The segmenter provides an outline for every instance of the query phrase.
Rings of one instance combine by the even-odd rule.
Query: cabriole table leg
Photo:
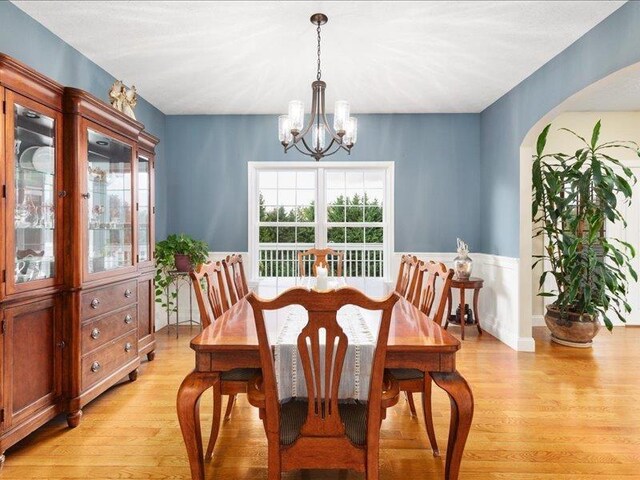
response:
[[[436,384],[441,388],[446,391],[450,398],[451,410],[451,416],[445,467],[445,480],[457,480],[459,475],[460,465],[465,445],[470,429],[474,409],[473,396],[470,387],[462,376],[457,371],[452,373],[432,372],[431,376]]]
[[[201,373],[193,371],[183,381],[179,389],[177,397],[177,409],[178,417],[189,460],[192,480],[204,480],[204,468],[203,449],[200,424],[199,407],[199,401],[201,396],[205,391],[213,386],[215,382],[219,381],[217,374],[211,373]]]

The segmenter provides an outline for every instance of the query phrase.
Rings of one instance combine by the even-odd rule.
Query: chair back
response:
[[[245,297],[249,292],[244,269],[242,255],[238,254],[234,254],[226,257],[222,262],[231,305],[234,305],[239,300]]]
[[[380,426],[381,418],[381,401],[384,367],[392,310],[399,296],[392,294],[380,301],[374,300],[354,288],[346,287],[322,293],[297,287],[287,290],[273,300],[263,300],[251,293],[247,298],[253,309],[258,338],[266,403],[266,433],[280,431],[280,414],[273,354],[269,344],[263,311],[276,310],[292,305],[301,305],[308,312],[308,322],[299,335],[297,345],[303,368],[308,397],[308,407],[306,419],[300,431],[300,437],[345,437],[345,430],[338,407],[338,395],[343,366],[348,344],[347,337],[337,321],[337,311],[345,305],[354,305],[364,309],[382,311],[377,343],[372,366],[367,417],[367,430],[375,433]],[[321,353],[321,342],[324,341],[325,351]]]
[[[416,293],[415,298],[414,305],[418,308],[436,323],[440,324],[442,320],[451,289],[451,284],[454,273],[453,269],[448,268],[444,263],[438,262],[431,261],[421,263],[418,270],[419,281],[422,285],[422,289]],[[426,274],[426,280],[422,280]]]
[[[403,255],[401,258],[396,285],[395,290],[399,295],[413,303],[415,302],[416,294],[420,291],[421,287],[417,282],[422,278],[418,274],[420,262],[415,255]]]
[[[202,328],[206,328],[210,325],[230,307],[227,297],[223,277],[223,270],[221,262],[210,262],[198,265],[190,273],[192,281],[192,287],[195,293],[196,298],[200,314]]]
[[[322,266],[328,269],[329,274],[333,276],[341,277],[343,273],[344,252],[336,251],[330,248],[320,249],[312,248],[298,253],[299,276],[303,277],[308,276],[316,276],[316,270],[318,266]]]

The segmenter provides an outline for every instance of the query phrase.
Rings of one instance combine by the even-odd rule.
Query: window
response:
[[[386,278],[393,243],[392,202],[393,166],[392,162],[322,162],[316,163],[268,162],[249,162],[249,239],[251,263],[251,275],[252,279],[298,277],[298,252],[313,247],[321,248],[328,247],[345,252],[344,273],[347,277]]]

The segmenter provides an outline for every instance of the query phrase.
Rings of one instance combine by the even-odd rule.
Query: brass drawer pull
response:
[[[91,367],[91,371],[95,373],[99,371],[101,368],[100,362],[94,361]]]
[[[127,324],[131,324],[133,320],[132,316],[129,314],[127,314],[124,318],[124,323]]]
[[[124,293],[124,295],[126,298],[130,298],[131,297],[133,293],[130,289],[126,289]]]
[[[101,332],[100,331],[98,328],[94,328],[91,332],[90,337],[95,340],[96,339],[99,337]]]
[[[93,309],[97,309],[100,304],[100,300],[97,298],[93,298],[90,304],[91,308]]]
[[[132,344],[128,342],[127,342],[124,347],[124,351],[128,353],[129,352],[132,350]]]

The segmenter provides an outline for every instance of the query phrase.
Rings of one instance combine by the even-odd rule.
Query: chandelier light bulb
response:
[[[345,134],[343,138],[344,143],[349,146],[354,145],[357,140],[357,117],[349,117],[347,122]]]
[[[288,109],[288,116],[290,124],[290,130],[294,135],[298,133],[302,130],[303,126],[304,118],[304,105],[302,101],[298,100],[293,100],[289,102]]]
[[[350,111],[350,106],[348,102],[344,100],[339,100],[335,102],[334,115],[334,129],[338,135],[344,134],[346,130],[347,123],[349,119]]]
[[[278,117],[278,132],[279,140],[282,144],[286,145],[290,143],[292,139],[293,135],[291,133],[291,123],[289,119],[288,115],[282,115]]]
[[[326,142],[326,138],[325,135],[326,131],[323,125],[314,124],[312,128],[312,146],[318,151],[324,150]]]

